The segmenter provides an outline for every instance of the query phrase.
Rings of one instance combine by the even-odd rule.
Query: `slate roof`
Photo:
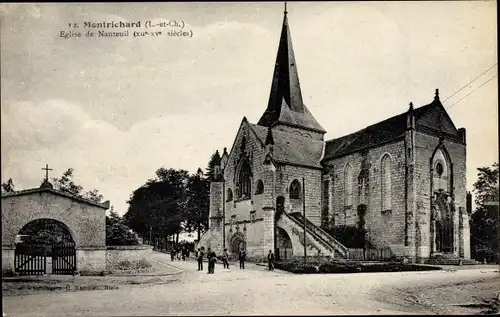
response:
[[[257,123],[261,126],[273,126],[279,123],[305,128],[311,130],[325,133],[326,132],[313,117],[303,102],[299,79],[297,66],[292,45],[291,36],[286,13],[285,13],[275,66],[268,104],[265,112]]]
[[[323,152],[324,142],[320,140],[316,140],[309,138],[300,136],[294,133],[273,129],[272,132],[274,143],[273,159],[278,162],[317,168],[322,168],[320,162]],[[252,129],[263,144],[266,139],[268,131],[267,127],[249,123],[250,128]]]
[[[407,126],[407,112],[400,114],[367,127],[354,133],[338,138],[326,141],[325,154],[323,160],[325,160],[341,156],[368,148],[403,137]],[[434,101],[433,103],[414,109],[413,112],[416,121],[430,111],[435,104]]]

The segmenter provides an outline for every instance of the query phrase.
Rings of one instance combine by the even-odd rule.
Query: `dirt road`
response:
[[[165,255],[155,254],[155,260],[167,261],[185,271],[181,280],[174,284],[123,288],[118,290],[78,292],[69,293],[8,297],[4,298],[4,311],[7,316],[75,316],[188,315],[302,315],[309,314],[320,315],[345,314],[437,314],[431,306],[412,304],[408,305],[406,301],[396,300],[407,295],[401,289],[408,286],[424,288],[431,288],[456,282],[487,280],[498,276],[498,272],[491,269],[475,270],[463,270],[454,272],[440,271],[389,273],[334,274],[320,275],[295,275],[278,271],[268,272],[264,267],[248,264],[246,270],[240,270],[235,264],[229,270],[225,270],[218,264],[214,275],[198,271],[194,261],[180,262],[170,262]]]

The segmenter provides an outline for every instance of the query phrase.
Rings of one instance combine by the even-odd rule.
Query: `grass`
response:
[[[305,264],[302,259],[293,259],[276,262],[275,267],[282,270],[299,274],[336,273],[350,273],[373,272],[392,272],[415,271],[419,271],[440,270],[441,268],[437,267],[427,266],[398,262],[369,262],[351,261],[325,260],[309,260]]]

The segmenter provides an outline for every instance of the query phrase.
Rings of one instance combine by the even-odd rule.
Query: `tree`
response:
[[[66,192],[75,196],[81,196],[81,192],[83,189],[83,187],[74,183],[72,177],[73,179],[73,175],[74,169],[72,168],[68,168],[59,178],[55,177],[53,178],[53,182],[54,188],[61,191]]]
[[[215,171],[215,166],[220,163],[220,159],[221,159],[219,152],[218,151],[218,149],[211,157],[208,164],[205,175],[209,181],[213,181],[215,177],[214,173]]]
[[[103,195],[99,193],[99,192],[96,188],[86,192],[83,192],[83,186],[76,184],[73,180],[74,172],[74,168],[69,168],[58,178],[53,178],[54,188],[61,191],[68,193],[72,195],[99,203],[103,201]]]
[[[7,193],[11,193],[15,191],[14,183],[13,182],[12,178],[8,178],[10,179],[5,183],[2,183],[2,194]]]
[[[198,234],[198,242],[201,236],[201,231],[205,232],[208,228],[209,204],[210,182],[203,174],[203,171],[198,167],[197,173],[190,176],[188,184],[187,218],[186,220],[184,229],[188,232],[192,232],[196,230]]]
[[[114,211],[113,207],[111,207],[110,216],[106,216],[106,245],[135,245],[139,244],[139,243],[135,235],[129,227],[127,227],[122,218]]]
[[[499,182],[499,172],[498,163],[494,163],[491,167],[482,167],[478,168],[478,179],[474,184],[475,201],[477,206],[475,211],[471,217],[471,249],[472,257],[478,260],[498,261],[498,227],[499,225],[498,206],[488,206],[484,204],[492,197],[495,197],[498,202]]]
[[[125,223],[142,237],[145,238],[166,239],[168,236],[176,234],[178,243],[178,237],[187,218],[186,214],[187,198],[187,185],[189,181],[189,175],[187,171],[182,170],[167,169],[163,167],[156,171],[156,178],[148,180],[146,183],[134,191],[128,201],[129,207],[127,213],[124,215]]]

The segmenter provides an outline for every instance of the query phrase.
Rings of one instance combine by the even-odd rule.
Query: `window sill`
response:
[[[352,209],[352,205],[348,205],[350,206],[344,206],[344,210],[351,210]]]
[[[393,213],[392,212],[392,210],[390,209],[386,209],[388,210],[382,210],[381,213],[385,215]]]
[[[252,199],[249,197],[241,197],[243,198],[235,199],[234,201],[235,203],[243,201],[246,201]]]

